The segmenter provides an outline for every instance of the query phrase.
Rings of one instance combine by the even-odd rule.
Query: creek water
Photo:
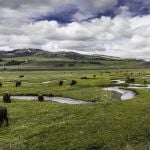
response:
[[[126,100],[133,99],[136,95],[133,91],[122,89],[121,88],[116,86],[117,87],[108,87],[103,89],[107,91],[112,91],[117,92],[121,94],[121,100]]]
[[[73,99],[69,98],[59,97],[54,97],[44,96],[44,100],[46,101],[53,102],[63,103],[68,104],[90,104],[93,102],[89,102],[78,100]],[[11,96],[12,101],[13,99],[18,100],[24,100],[29,101],[33,100],[37,101],[38,100],[38,96]]]

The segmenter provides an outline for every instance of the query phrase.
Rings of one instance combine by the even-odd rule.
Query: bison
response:
[[[44,96],[40,94],[39,93],[38,99],[40,102],[44,101]]]
[[[0,128],[3,123],[5,120],[7,127],[9,125],[8,121],[7,112],[7,108],[2,106],[0,106]]]
[[[59,82],[59,86],[63,86],[64,82],[62,80]]]
[[[2,82],[0,82],[0,87],[2,87]]]
[[[20,75],[19,78],[24,78],[24,75]]]
[[[73,86],[77,84],[77,81],[76,80],[72,80],[71,84],[69,85]]]
[[[11,97],[10,93],[8,92],[6,92],[3,96],[3,101],[6,103],[10,103],[11,101],[10,97]]]
[[[16,81],[16,87],[20,87],[21,85],[21,81]]]

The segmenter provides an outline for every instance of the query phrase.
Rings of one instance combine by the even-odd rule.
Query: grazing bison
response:
[[[0,87],[2,87],[2,83],[0,81]]]
[[[5,107],[0,106],[0,128],[3,123],[5,120],[7,127],[8,125],[8,121],[7,112],[7,108]]]
[[[12,96],[8,93],[10,92],[6,92],[3,96],[3,101],[6,103],[10,103],[11,101],[10,97]]]
[[[40,102],[44,101],[44,96],[40,94],[39,93],[38,99]]]
[[[62,80],[59,82],[59,86],[63,86],[64,82]]]
[[[23,78],[24,76],[25,75],[20,75],[19,78]]]
[[[21,81],[16,81],[16,87],[20,87],[21,85]]]
[[[77,84],[77,81],[76,80],[72,80],[71,84],[69,85],[73,86]]]

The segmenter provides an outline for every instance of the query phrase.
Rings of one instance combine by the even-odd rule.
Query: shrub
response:
[[[147,81],[145,79],[144,82],[145,86],[147,83]]]
[[[126,82],[127,83],[131,83],[135,82],[135,79],[133,78],[127,77]]]
[[[1,58],[0,57],[0,62],[4,62],[5,61]]]
[[[68,66],[73,67],[71,66],[75,66],[75,64],[68,64]]]
[[[81,79],[88,79],[86,76],[85,77],[81,77]]]
[[[96,78],[96,75],[93,75],[93,78]]]
[[[56,64],[56,67],[64,67],[66,65],[64,64]]]
[[[4,65],[8,66],[19,65],[21,65],[23,63],[25,63],[25,61],[20,61],[12,60],[8,62]]]

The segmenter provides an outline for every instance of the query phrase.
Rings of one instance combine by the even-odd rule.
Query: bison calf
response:
[[[8,125],[8,121],[7,112],[7,108],[5,107],[0,106],[0,128],[3,123],[5,120],[7,127]]]

